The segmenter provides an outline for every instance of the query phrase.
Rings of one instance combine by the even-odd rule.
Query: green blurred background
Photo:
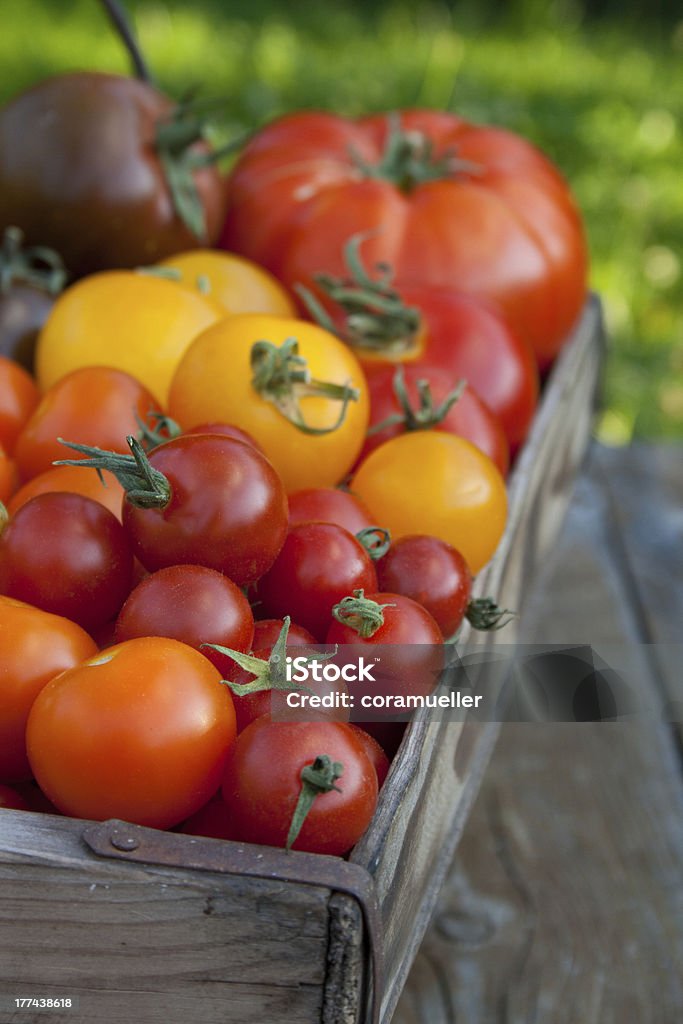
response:
[[[592,254],[592,285],[604,297],[610,342],[604,411],[597,429],[607,443],[627,443],[632,437],[683,438],[683,13],[678,3],[651,0],[646,11],[636,0],[531,0],[404,3],[399,0],[338,0],[334,3],[264,0],[129,0],[126,5],[159,85],[177,95],[197,86],[203,95],[224,97],[221,137],[251,128],[291,108],[318,106],[352,114],[418,104],[450,109],[476,120],[496,123],[526,135],[555,160],[570,181],[586,219]],[[0,0],[0,101],[48,73],[86,67],[125,72],[128,61],[97,0]]]

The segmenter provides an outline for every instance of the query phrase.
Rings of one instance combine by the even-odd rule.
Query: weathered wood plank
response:
[[[506,724],[455,860],[444,895],[396,1013],[395,1024],[485,1024],[496,1021],[543,1024],[666,1024],[683,1019],[683,896],[680,867],[683,862],[683,783],[671,729],[657,718],[640,716],[635,721],[598,724]],[[622,549],[606,468],[612,454],[596,449],[579,484],[564,533],[528,603],[524,636],[535,644],[627,644],[643,688],[655,685],[657,666],[641,644],[643,615],[631,598],[640,592],[641,576],[624,587]],[[661,580],[670,562],[668,542],[649,554],[653,578]]]

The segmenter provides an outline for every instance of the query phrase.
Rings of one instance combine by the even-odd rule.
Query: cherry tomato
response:
[[[66,616],[86,628],[102,624],[117,614],[130,589],[133,569],[133,559],[129,540],[121,524],[111,512],[98,502],[75,493],[49,492],[34,497],[17,511],[0,534],[0,592],[55,614]]]
[[[88,473],[77,467],[71,466],[55,466],[29,479],[15,492],[7,503],[7,509],[11,516],[28,501],[39,494],[58,491],[77,493],[99,502],[121,520],[124,491],[117,479],[110,472],[104,471],[102,482],[96,473]],[[65,449],[61,446],[60,458],[64,456]]]
[[[373,764],[377,775],[378,783],[378,788],[381,788],[388,774],[390,766],[390,762],[389,758],[384,750],[376,739],[363,729],[353,723],[349,723],[349,726],[356,737],[362,744],[366,753]]]
[[[46,795],[66,814],[97,820],[117,818],[162,829],[178,824],[199,809],[216,792],[222,776],[226,755],[236,733],[232,699],[213,664],[191,647],[170,638],[148,637],[131,640],[99,653],[48,683],[31,708],[27,730],[27,748],[34,775]]]
[[[0,356],[0,444],[10,456],[13,453],[16,441],[22,428],[39,402],[40,396],[37,386],[30,374],[21,366],[7,357]]]
[[[18,473],[15,461],[9,457],[2,446],[0,444],[0,502],[7,504],[16,491],[18,486]]]
[[[377,774],[361,743],[348,726],[338,722],[274,722],[266,715],[257,719],[239,735],[228,756],[222,789],[224,801],[239,840],[281,847],[285,846],[302,785],[301,772],[323,754],[343,767],[334,789],[316,796],[294,844],[293,849],[336,855],[346,854],[361,837],[370,822],[377,801]]]
[[[355,356],[339,339],[316,325],[298,319],[252,314],[244,314],[226,318],[197,337],[182,359],[172,380],[168,406],[170,415],[185,429],[203,421],[220,420],[241,426],[258,442],[283,480],[288,493],[305,487],[334,485],[342,480],[356,459],[362,445],[368,418],[367,389],[364,374]]]
[[[249,651],[254,633],[253,614],[244,593],[229,578],[213,569],[196,565],[176,565],[163,568],[145,577],[130,593],[117,617],[114,636],[116,643],[136,637],[153,636],[172,637],[198,649],[204,644],[217,644],[240,651]],[[231,660],[206,647],[201,652],[212,661],[221,673],[232,667]]]
[[[182,435],[155,448],[149,455],[149,464],[166,478],[166,484],[157,507],[137,507],[127,500],[123,508],[123,523],[131,539],[135,555],[150,572],[175,564],[199,564],[223,572],[240,586],[255,581],[272,565],[285,539],[287,527],[287,502],[282,484],[270,463],[256,448],[226,436],[199,434]]]
[[[29,810],[29,805],[22,795],[16,790],[6,785],[0,784],[0,809]]]
[[[43,396],[17,438],[15,455],[21,476],[26,480],[52,468],[53,461],[65,458],[65,450],[58,438],[77,438],[83,443],[118,452],[128,452],[125,436],[140,433],[140,423],[147,422],[148,416],[161,413],[160,407],[150,392],[130,374],[107,366],[86,366],[73,371],[57,381]]]
[[[306,522],[293,525],[289,531],[281,551],[268,572],[259,580],[256,591],[256,599],[263,614],[276,617],[288,615],[319,639],[324,639],[328,627],[333,606],[346,595],[359,587],[371,591],[376,589],[376,572],[371,558],[355,537],[342,527],[331,523]]]
[[[361,531],[376,525],[371,514],[361,501],[350,492],[335,488],[311,488],[292,493],[289,497],[289,524],[314,521],[331,522],[343,527],[351,533],[355,535]]]
[[[215,422],[211,423],[199,424],[184,431],[185,434],[196,434],[205,433],[220,434],[241,441],[254,447],[263,454],[263,450],[247,432],[234,424]]]
[[[11,783],[30,778],[31,772],[26,754],[25,739],[26,723],[31,706],[40,691],[50,679],[94,654],[97,649],[92,639],[83,629],[68,619],[47,613],[35,607],[5,596],[0,596],[0,781]]]
[[[437,431],[417,431],[388,440],[365,459],[352,479],[351,488],[368,504],[394,540],[407,534],[425,533],[442,538],[463,554],[472,573],[476,574],[491,558],[502,536],[506,523],[507,499],[503,478],[491,460],[463,438]]]
[[[375,564],[380,588],[410,597],[428,610],[446,638],[452,637],[458,630],[464,618],[471,595],[472,577],[466,561],[461,553],[438,537],[414,534],[401,537],[393,542],[387,554]]]
[[[107,365],[129,373],[148,389],[162,404],[166,402],[169,384],[176,367],[188,345],[200,332],[221,317],[222,311],[211,299],[171,281],[145,273],[130,271],[109,271],[90,276],[69,287],[57,300],[39,336],[36,352],[36,374],[42,390],[46,390],[68,373],[83,366]]]
[[[460,389],[456,377],[433,367],[426,367],[419,364],[407,364],[398,369],[394,366],[379,366],[369,372],[368,377],[371,410],[368,433],[358,462],[385,441],[407,431],[432,428],[464,437],[491,458],[503,475],[507,473],[509,461],[509,446],[500,422],[474,390],[462,380]],[[460,393],[454,404],[450,404],[451,397]]]
[[[176,254],[163,261],[158,265],[180,272],[182,282],[195,289],[199,286],[206,288],[206,292],[227,314],[252,313],[263,313],[290,317],[295,316],[295,305],[286,290],[275,277],[258,264],[235,254],[213,250],[199,249]]]
[[[181,833],[225,840],[235,839],[228,814],[228,810],[222,797],[220,790],[202,807],[182,823],[177,829]]]
[[[284,620],[271,618],[254,621],[254,635],[251,648],[256,651],[267,648],[272,648],[280,635]],[[314,636],[307,630],[295,623],[290,622],[287,638],[287,646],[293,646],[312,645],[316,642]]]

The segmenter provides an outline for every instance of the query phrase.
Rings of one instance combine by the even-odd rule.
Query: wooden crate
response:
[[[111,822],[96,823],[32,813],[4,811],[0,825],[0,1024],[44,1020],[155,1024],[387,1024],[418,947],[497,734],[495,722],[447,722],[428,712],[419,714],[406,733],[372,823],[348,861],[193,837]],[[601,313],[594,297],[552,372],[528,441],[510,478],[510,511],[507,532],[494,560],[476,581],[477,595],[494,594],[505,607],[521,609],[527,584],[558,531],[589,436],[602,352]],[[11,999],[30,996],[74,999],[72,1009],[13,1010]],[[514,625],[480,639],[464,634],[461,649],[514,642]]]

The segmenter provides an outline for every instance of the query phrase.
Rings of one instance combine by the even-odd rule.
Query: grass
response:
[[[225,97],[223,134],[227,136],[294,107],[326,107],[350,114],[416,104],[450,108],[474,119],[502,124],[534,140],[559,164],[573,187],[587,223],[592,255],[592,285],[604,298],[611,344],[599,436],[610,443],[627,443],[632,437],[683,438],[683,213],[683,20],[644,22],[626,14],[600,20],[585,19],[581,6],[568,0],[514,0],[500,11],[497,4],[402,3],[392,0],[366,7],[351,1],[313,7],[298,0],[280,5],[271,0],[238,5],[228,0],[128,0],[140,39],[161,86],[177,94],[200,85],[204,94]],[[47,74],[86,66],[125,72],[128,65],[95,0],[0,0],[4,20],[0,43],[0,100]]]

